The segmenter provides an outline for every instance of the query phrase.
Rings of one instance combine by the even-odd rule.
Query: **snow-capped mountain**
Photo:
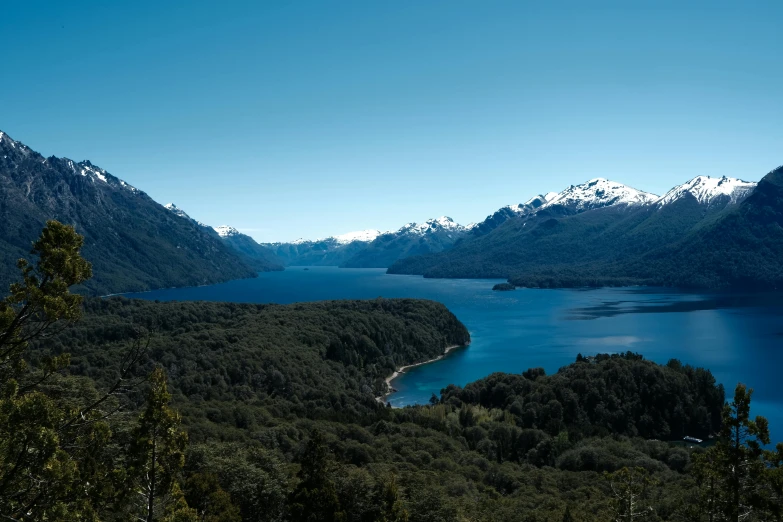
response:
[[[184,210],[178,207],[173,203],[169,203],[163,206],[177,216],[195,224],[207,233],[219,238],[248,265],[259,272],[283,270],[282,261],[269,249],[259,244],[251,237],[228,225],[224,225],[213,227],[204,224],[190,217]]]
[[[173,203],[169,203],[162,206],[166,209],[170,211],[170,212],[199,226],[205,228],[208,233],[214,233],[213,228],[199,221],[192,218],[183,210]]]
[[[365,243],[370,242],[383,233],[381,231],[373,229],[369,229],[367,230],[355,231],[329,237],[312,240],[300,238],[290,242],[290,244],[299,245],[310,243],[334,243],[339,245],[343,245],[355,242],[360,242]],[[286,244],[283,242],[273,244]]]
[[[226,225],[222,225],[220,226],[212,227],[219,236],[223,238],[227,237],[236,236],[242,234],[236,228]]]
[[[340,244],[347,244],[355,241],[362,242],[371,242],[382,233],[380,230],[368,229],[369,230],[356,231],[338,235],[332,237]]]
[[[180,217],[193,221],[187,213],[183,210],[178,207],[173,203],[164,204],[164,208],[175,214]]]
[[[572,186],[564,190],[543,204],[540,209],[549,208],[557,205],[565,207],[572,211],[579,212],[592,209],[621,204],[630,205],[643,205],[655,202],[659,197],[653,194],[637,190],[620,183],[601,178],[595,178],[581,184]]]
[[[414,234],[420,236],[442,231],[461,233],[476,225],[463,226],[457,223],[451,218],[447,216],[440,216],[442,217],[426,220],[424,223],[418,224],[414,222],[408,223],[396,231],[395,234]]]
[[[558,194],[550,191],[549,193],[538,195],[523,203],[508,205],[499,209],[479,223],[470,225],[466,228],[474,235],[482,235],[487,233],[510,219],[520,216],[531,214],[556,197]]]
[[[0,233],[0,251],[5,254],[0,263],[0,283],[6,285],[17,272],[15,265],[16,259],[28,256],[31,242],[37,237],[46,220],[54,218],[73,225],[85,238],[84,255],[92,263],[95,276],[85,284],[87,292],[101,294],[175,286],[206,284],[244,277],[252,277],[255,272],[219,240],[216,234],[212,235],[184,220],[178,219],[143,192],[88,161],[77,162],[71,159],[42,155],[0,131],[0,192],[3,196],[3,229]]]
[[[554,199],[558,196],[558,193],[553,192],[549,192],[542,195],[538,195],[528,200],[527,202],[515,205],[510,205],[505,208],[517,214],[526,214],[534,211],[540,208]]]
[[[678,200],[691,196],[704,205],[711,205],[717,202],[724,202],[728,204],[735,204],[741,201],[755,189],[758,183],[744,181],[739,179],[726,177],[716,178],[708,176],[698,176],[685,183],[674,188],[654,202],[659,206],[670,204]]]

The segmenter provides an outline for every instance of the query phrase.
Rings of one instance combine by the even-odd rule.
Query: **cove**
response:
[[[387,275],[384,269],[340,269],[332,267],[289,267],[283,272],[260,273],[258,278],[207,286],[158,290],[125,296],[154,300],[197,300],[284,304],[303,301],[405,297],[424,298],[442,302],[468,327],[473,341],[469,347],[454,350],[437,362],[411,368],[392,382],[398,391],[386,398],[395,406],[424,403],[448,384],[464,385],[497,371],[519,373],[531,367],[542,367],[549,374],[574,361],[578,353],[585,355],[633,351],[662,364],[673,358],[710,369],[730,397],[738,381],[755,389],[751,413],[768,417],[774,440],[780,440],[783,427],[783,294],[689,293],[669,289],[633,288],[491,291],[497,280],[426,279],[419,276]]]

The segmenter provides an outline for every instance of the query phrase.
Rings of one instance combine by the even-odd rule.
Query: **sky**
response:
[[[441,1],[332,1],[42,2],[30,0],[2,6],[3,57],[0,69],[0,130],[43,154],[89,160],[144,191],[160,203],[173,202],[203,223],[234,226],[263,242],[323,237],[361,229],[395,230],[406,223],[446,215],[463,224],[481,220],[499,208],[600,176],[658,194],[697,175],[730,176],[755,181],[783,162],[783,2],[700,2],[632,1],[605,2]]]

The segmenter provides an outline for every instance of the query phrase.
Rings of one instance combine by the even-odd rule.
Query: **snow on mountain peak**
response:
[[[534,211],[541,207],[556,197],[558,194],[554,192],[549,192],[545,194],[540,194],[531,198],[524,203],[506,206],[505,208],[510,210],[515,213],[520,214],[526,214]]]
[[[98,179],[104,183],[108,183],[108,180],[106,176],[106,171],[94,166],[88,162],[83,162],[79,164],[81,168],[80,174],[85,177],[89,177],[92,179]]]
[[[173,203],[169,203],[163,206],[165,208],[180,217],[191,220],[190,216],[183,210],[178,207]]]
[[[369,230],[354,231],[332,237],[340,244],[347,244],[355,241],[366,242],[371,242],[381,234],[381,231],[373,229],[367,229]]]
[[[179,217],[190,221],[201,227],[205,227],[209,228],[208,226],[192,218],[183,210],[178,207],[173,203],[169,203],[163,206],[165,208]]]
[[[414,222],[408,223],[402,227],[396,232],[400,235],[405,233],[422,235],[440,230],[451,231],[463,231],[468,229],[453,221],[453,219],[447,216],[441,216],[441,217],[429,219],[423,223],[419,224]]]
[[[236,236],[241,234],[237,229],[230,226],[223,225],[221,226],[212,227],[218,234],[219,236],[224,237]]]
[[[730,198],[730,203],[736,203],[748,195],[756,187],[757,183],[744,181],[736,178],[729,178],[725,176],[718,178],[713,178],[709,176],[698,176],[672,189],[656,201],[657,205],[662,206],[673,202],[689,194],[695,198],[699,203],[708,204],[718,197],[725,196]]]
[[[658,199],[657,195],[640,191],[622,184],[602,178],[595,178],[579,185],[573,185],[547,201],[541,208],[557,205],[567,206],[579,211],[620,204],[635,205],[642,205],[652,203]]]

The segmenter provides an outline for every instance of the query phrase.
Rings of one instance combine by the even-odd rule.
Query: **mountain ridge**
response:
[[[216,237],[206,233],[196,225],[176,217],[142,191],[88,161],[77,162],[68,158],[44,157],[26,145],[11,138],[7,133],[0,131],[0,255],[0,284],[6,285],[18,277],[16,259],[28,256],[31,245],[47,220],[54,219],[73,225],[85,238],[84,255],[93,264],[94,278],[79,291],[92,294],[102,294],[147,290],[155,288],[209,284],[240,278],[254,277],[256,273]]]

